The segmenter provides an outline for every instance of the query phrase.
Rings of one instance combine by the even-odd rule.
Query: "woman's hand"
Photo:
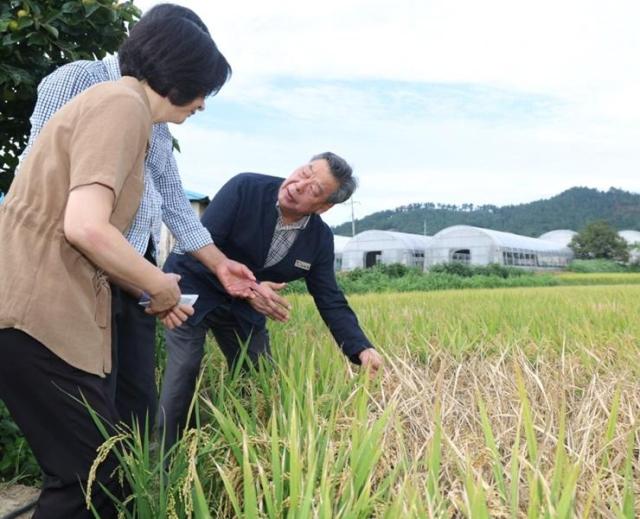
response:
[[[167,329],[171,330],[183,324],[194,312],[193,306],[189,305],[179,304],[171,309],[158,315],[158,317]]]
[[[161,314],[163,312],[174,309],[178,304],[181,294],[178,282],[181,276],[171,273],[161,273],[157,276],[157,280],[153,290],[149,293],[150,297],[150,303],[148,309],[148,313],[155,315]]]

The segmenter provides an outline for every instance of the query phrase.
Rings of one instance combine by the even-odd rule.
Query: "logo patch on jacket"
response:
[[[311,267],[311,264],[298,259],[298,260],[295,261],[294,266],[308,271]]]

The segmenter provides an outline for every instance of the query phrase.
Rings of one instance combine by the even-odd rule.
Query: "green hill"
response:
[[[557,196],[524,204],[503,206],[463,204],[458,205],[427,203],[416,203],[394,209],[374,213],[356,221],[356,232],[374,229],[423,234],[426,221],[426,234],[432,235],[444,228],[454,225],[469,225],[504,231],[529,236],[537,236],[548,231],[558,229],[570,229],[578,231],[592,220],[605,220],[618,230],[627,229],[640,230],[640,195],[614,188],[604,191],[583,187],[575,187],[563,192]],[[351,221],[332,228],[336,234],[351,235]]]

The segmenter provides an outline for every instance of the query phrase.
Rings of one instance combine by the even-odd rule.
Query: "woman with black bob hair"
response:
[[[126,493],[112,474],[118,462],[111,453],[97,468],[89,499],[85,503],[85,492],[96,451],[104,440],[87,409],[88,405],[110,430],[121,420],[104,378],[111,370],[111,294],[109,282],[150,296],[149,314],[158,316],[169,329],[179,325],[193,313],[192,307],[180,305],[179,276],[165,273],[142,257],[123,236],[137,211],[143,191],[144,161],[153,124],[167,122],[182,123],[198,109],[204,109],[204,97],[218,91],[229,77],[231,68],[194,12],[175,6],[158,6],[140,20],[121,49],[122,79],[98,83],[74,97],[46,122],[23,162],[0,210],[0,396],[29,443],[46,477],[33,518],[62,519],[117,516],[110,494],[123,497]]]
[[[119,49],[118,56],[121,74],[134,77],[142,81],[146,81],[152,89],[160,95],[166,97],[175,105],[182,106],[199,97],[207,97],[218,92],[231,76],[231,68],[224,56],[219,52],[206,27],[194,12],[186,8],[172,4],[161,4],[151,9],[131,30],[129,37]]]

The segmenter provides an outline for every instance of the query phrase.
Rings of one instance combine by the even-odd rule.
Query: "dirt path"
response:
[[[38,496],[40,490],[37,488],[20,485],[13,485],[11,486],[0,486],[0,518],[1,518],[30,502]],[[28,519],[32,516],[33,509],[28,512],[19,516],[19,519]]]

